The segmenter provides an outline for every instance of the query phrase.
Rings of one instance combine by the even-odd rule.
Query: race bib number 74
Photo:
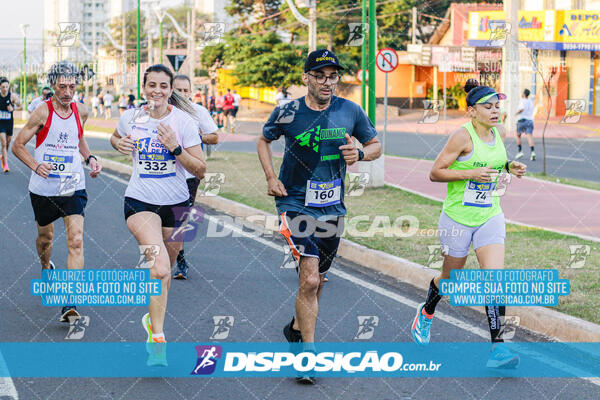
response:
[[[463,205],[467,206],[482,207],[492,207],[493,193],[496,183],[492,182],[484,183],[472,181],[467,181],[463,197]]]

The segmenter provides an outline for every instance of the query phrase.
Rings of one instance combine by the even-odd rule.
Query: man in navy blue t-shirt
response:
[[[284,327],[284,335],[289,342],[304,342],[307,350],[314,349],[314,335],[318,311],[318,301],[322,287],[324,275],[330,267],[337,250],[343,229],[343,217],[346,213],[344,202],[344,180],[347,166],[359,161],[371,161],[381,156],[381,145],[376,137],[377,132],[361,107],[350,101],[333,95],[340,77],[338,71],[343,69],[334,53],[327,50],[317,50],[309,54],[306,61],[302,78],[308,89],[307,95],[276,108],[263,128],[263,134],[257,141],[258,154],[267,179],[269,195],[275,196],[276,206],[281,219],[280,232],[284,235],[299,266],[299,289],[296,301],[296,315],[289,324]],[[278,180],[273,168],[270,149],[270,142],[285,136],[285,152]],[[314,383],[314,378],[305,376],[298,379],[305,383]],[[363,150],[355,148],[353,137],[363,144]]]

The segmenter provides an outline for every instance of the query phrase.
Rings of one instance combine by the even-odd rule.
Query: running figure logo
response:
[[[365,38],[366,32],[368,32],[369,26],[367,23],[348,23],[350,34],[345,46],[362,46]]]
[[[57,139],[57,143],[67,143],[68,141],[68,133],[64,132],[59,132],[59,138]]]
[[[67,22],[65,23],[58,23],[59,32],[58,34],[56,46],[59,47],[69,47],[74,46],[75,42],[79,38],[81,27],[80,23],[72,22]]]
[[[374,333],[375,327],[378,327],[379,317],[377,316],[357,316],[358,322],[358,330],[353,340],[367,340],[372,338]]]
[[[230,330],[233,326],[234,322],[234,316],[213,316],[214,328],[212,333],[209,339],[214,340],[224,340],[229,336]]]
[[[299,108],[299,100],[296,99],[290,102],[285,105],[280,109],[279,114],[275,122],[277,124],[288,124],[293,122],[296,112]]]
[[[585,112],[586,105],[587,103],[585,99],[567,99],[569,100],[564,100],[566,109],[563,117],[560,122],[566,124],[574,124],[579,122],[582,113]]]
[[[202,46],[213,46],[218,44],[222,42],[222,38],[225,32],[225,23],[219,22],[215,23],[204,23],[204,29],[205,31]]]
[[[437,269],[441,268],[444,260],[443,257],[444,254],[448,254],[449,249],[448,245],[428,245],[429,257],[426,264],[427,268]]]
[[[298,263],[289,245],[285,244],[283,247],[284,255],[284,259],[280,269],[296,269],[298,272]],[[304,251],[304,245],[296,245],[295,247],[299,254],[302,254]]]
[[[442,112],[445,106],[443,100],[423,100],[423,104],[424,108],[422,118],[417,123],[424,124],[433,124],[438,122],[441,110]]]
[[[201,346],[197,346],[195,347],[198,357],[195,369],[191,373],[191,375],[207,375],[211,374],[215,371],[217,364],[217,359],[220,359],[222,355],[222,350],[221,346],[208,346],[205,345]]]
[[[201,196],[216,196],[219,194],[221,187],[225,182],[225,173],[206,173],[204,179],[205,185],[203,191],[201,192]]]
[[[516,331],[517,328],[520,324],[520,317],[518,316],[505,316],[504,330],[502,336],[503,339],[507,340],[511,340],[514,338]]]
[[[83,316],[79,317],[69,316],[69,330],[65,338],[65,339],[70,340],[79,340],[83,338],[86,328],[89,327],[89,323],[90,319],[89,316]]]
[[[140,255],[138,262],[135,268],[143,268],[148,269],[153,267],[156,261],[156,257],[159,253],[160,249],[160,245],[139,245]]]
[[[348,178],[346,181],[346,196],[352,196],[357,197],[362,195],[366,187],[370,180],[370,174],[366,172],[356,173],[352,173],[348,172]]]
[[[203,221],[204,213],[204,209],[200,207],[195,206],[193,207],[173,207],[175,217],[176,225],[168,241],[183,242],[188,242],[195,239],[199,225]]]
[[[587,257],[590,255],[590,245],[569,245],[570,253],[571,253],[569,261],[566,268],[571,268],[575,269],[584,267],[586,262]]]

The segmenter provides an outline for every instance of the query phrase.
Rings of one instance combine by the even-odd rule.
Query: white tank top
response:
[[[83,131],[76,103],[70,103],[72,112],[69,117],[63,118],[54,110],[51,100],[46,100],[49,110],[48,117],[44,126],[37,134],[34,155],[35,160],[39,163],[52,163],[52,170],[46,180],[32,171],[29,184],[29,192],[43,196],[69,196],[76,190],[85,189],[85,176],[79,152],[79,142]]]

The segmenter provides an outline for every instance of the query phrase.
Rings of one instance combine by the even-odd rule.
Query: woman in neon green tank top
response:
[[[442,274],[431,281],[426,301],[418,307],[411,329],[414,340],[421,345],[429,344],[429,332],[436,305],[441,298],[438,291],[439,279],[449,279],[451,269],[462,269],[466,262],[469,249],[472,242],[481,269],[504,268],[504,251],[505,223],[498,196],[494,194],[499,175],[504,168],[519,178],[525,173],[526,165],[515,161],[508,162],[503,141],[506,135],[504,127],[499,124],[501,116],[499,101],[506,98],[505,94],[498,93],[492,88],[478,85],[477,81],[470,79],[464,87],[467,92],[467,110],[470,120],[451,134],[446,145],[435,161],[430,174],[432,182],[447,182],[447,196],[444,202],[438,228],[444,259]],[[488,367],[515,368],[520,360],[503,345],[502,328],[506,306],[485,306],[490,327],[491,339],[494,344],[488,363]]]

